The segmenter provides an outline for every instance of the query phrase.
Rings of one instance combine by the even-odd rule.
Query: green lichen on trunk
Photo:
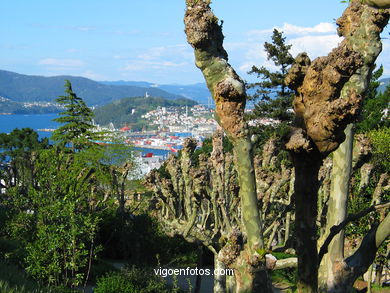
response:
[[[305,189],[311,189],[311,194],[306,193],[306,200],[313,202],[313,208],[316,209],[317,202],[313,198],[317,198],[318,182],[314,177],[308,182],[300,181],[301,172],[308,175],[304,168],[310,168],[314,174],[318,172],[312,167],[304,163],[313,159],[313,153],[318,153],[318,158],[324,158],[338,147],[345,140],[344,128],[356,118],[376,59],[381,50],[380,33],[389,20],[389,11],[370,8],[359,1],[352,1],[343,15],[337,22],[339,35],[344,36],[344,40],[328,56],[318,58],[311,63],[306,54],[298,55],[296,64],[292,66],[286,81],[289,86],[297,92],[294,101],[294,109],[297,115],[296,128],[292,133],[290,140],[286,146],[293,153],[295,167],[301,164],[300,171],[296,169],[296,182],[295,186],[296,204],[296,228],[300,231],[304,227],[316,229],[316,227],[308,223],[313,223],[314,219],[307,219],[315,216],[317,212],[311,212],[305,201]],[[309,246],[301,246],[302,252],[298,248],[299,270],[299,282],[298,291],[303,292],[313,292],[317,290],[316,269],[312,273],[315,277],[307,279],[307,273],[313,268],[317,258],[313,246],[316,240],[310,240],[307,236],[298,233],[298,242],[308,241]],[[307,214],[301,215],[299,210],[303,211],[308,210]],[[311,188],[299,185],[313,184]],[[314,235],[316,231],[307,231],[310,235]],[[307,259],[307,255],[313,254],[313,258]]]
[[[187,42],[194,48],[196,65],[202,72],[216,105],[216,119],[228,136],[234,147],[235,165],[239,179],[242,219],[244,231],[247,241],[242,247],[243,251],[234,262],[244,264],[247,268],[241,271],[241,265],[233,265],[239,274],[237,292],[252,292],[256,281],[255,269],[262,270],[266,273],[263,265],[264,261],[257,258],[256,250],[264,248],[264,243],[262,235],[262,225],[257,200],[255,173],[253,167],[253,159],[251,151],[251,144],[244,116],[244,111],[246,100],[245,85],[228,62],[228,56],[223,47],[223,34],[217,18],[210,9],[210,1],[186,1],[187,7],[184,19]],[[267,277],[263,291],[265,292],[272,290],[267,285]]]
[[[331,227],[339,224],[346,219],[347,209],[347,204],[349,189],[349,184],[352,166],[353,135],[352,124],[347,126],[345,131],[346,139],[333,154],[333,160],[332,177],[330,193],[328,204],[327,221],[325,231],[330,231]],[[322,260],[319,270],[319,285],[321,291],[325,291],[335,286],[337,282],[337,271],[340,267],[339,263],[343,262],[344,256],[344,233],[343,231],[334,237],[328,248],[328,252]],[[328,235],[328,233],[324,234],[324,240]]]
[[[251,143],[246,139],[238,139],[233,142],[235,157],[237,158],[236,165],[239,180],[242,215],[248,240],[248,243],[251,247],[251,251],[254,251],[260,248],[264,248],[264,240],[258,235],[262,235],[262,226],[256,194],[256,188],[253,164],[251,150]]]

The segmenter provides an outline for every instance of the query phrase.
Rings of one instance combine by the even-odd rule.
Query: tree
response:
[[[334,151],[345,138],[344,130],[346,126],[356,118],[361,102],[362,96],[367,88],[369,78],[376,58],[381,50],[380,33],[388,22],[389,16],[389,10],[377,10],[369,7],[357,1],[352,1],[341,18],[337,20],[339,35],[346,37],[328,56],[317,58],[312,63],[306,54],[301,54],[296,58],[296,62],[290,70],[286,81],[289,86],[297,92],[294,101],[294,109],[296,113],[296,128],[292,133],[287,148],[291,151],[295,168],[296,180],[295,184],[296,206],[296,230],[298,241],[298,275],[299,279],[298,288],[301,292],[317,292],[317,265],[318,260],[316,234],[316,223],[317,211],[316,207],[318,191],[318,172],[323,160],[330,152]]]
[[[265,268],[264,249],[264,240],[262,236],[262,222],[257,199],[255,177],[251,152],[252,148],[247,125],[244,118],[244,110],[247,97],[244,83],[227,61],[228,56],[222,45],[224,37],[217,18],[212,12],[209,5],[211,1],[193,1],[189,0],[185,2],[187,7],[184,19],[187,40],[194,49],[197,67],[201,69],[216,105],[216,119],[226,133],[232,143],[240,189],[239,193],[242,210],[243,232],[247,242],[242,244],[237,236],[230,251],[236,250],[236,256],[231,262],[231,267],[235,269],[235,275],[237,287],[237,292],[249,292],[253,290],[263,290],[263,292],[271,292],[272,288]]]
[[[311,62],[306,54],[298,55],[285,83],[297,93],[294,102],[294,109],[297,117],[287,147],[291,152],[295,169],[296,228],[298,248],[298,292],[317,292],[318,262],[316,234],[318,183],[318,173],[323,159],[338,147],[345,138],[343,133],[346,126],[355,118],[360,106],[361,96],[367,87],[367,81],[374,65],[375,60],[382,49],[379,34],[387,23],[389,18],[389,11],[372,9],[358,1],[352,1],[342,17],[338,20],[339,34],[345,37],[344,41],[326,57],[321,57]],[[242,246],[235,246],[237,256],[231,266],[236,269],[237,292],[268,292],[267,279],[261,267],[264,244],[262,233],[262,226],[255,193],[256,188],[253,171],[253,164],[251,154],[251,143],[249,139],[247,126],[243,118],[246,96],[243,82],[228,63],[227,54],[222,45],[223,39],[222,31],[217,19],[209,7],[210,1],[196,1],[186,0],[187,8],[184,20],[186,28],[187,39],[194,49],[197,67],[202,71],[216,104],[216,119],[232,141],[237,170],[246,243]]]
[[[353,125],[349,125],[345,131],[347,138],[333,154],[332,181],[330,191],[326,227],[326,232],[320,240],[319,261],[320,268],[319,285],[321,292],[351,292],[353,285],[357,278],[367,270],[374,260],[376,254],[381,245],[389,234],[389,220],[384,211],[389,206],[389,202],[382,203],[382,197],[388,178],[388,170],[380,170],[380,172],[386,171],[379,176],[365,175],[365,169],[364,165],[359,170],[353,170],[359,173],[360,181],[354,183],[360,187],[351,188],[349,185],[352,170],[352,147],[353,137],[351,129]],[[372,229],[365,229],[364,226],[358,223],[353,224],[355,237],[361,236],[363,239],[360,244],[360,248],[346,257],[344,253],[345,247],[344,241],[346,232],[344,228],[352,221],[356,222],[371,212],[377,212],[380,216],[380,220],[369,221]],[[356,205],[350,190],[359,190],[361,193],[367,184],[368,176],[370,176],[370,183],[374,183],[376,179],[373,177],[378,177],[376,186],[370,197],[371,206],[362,210],[360,206],[357,212],[348,214],[347,209],[348,198],[352,198],[348,205]],[[375,142],[376,146],[373,151],[373,157],[377,157],[378,145],[382,151],[384,156],[389,155],[388,143],[382,143],[388,140],[388,133],[386,139],[386,129],[379,135],[381,142]],[[372,160],[376,166],[376,169],[381,169],[376,160]],[[357,200],[364,195],[359,194]]]
[[[359,121],[356,124],[356,132],[358,133],[367,132],[371,130],[390,126],[390,122],[389,117],[388,110],[390,103],[390,86],[387,86],[384,92],[378,92],[378,88],[380,85],[379,79],[382,75],[383,71],[383,67],[381,66],[374,72],[371,79],[370,84],[364,99],[361,112]]]
[[[288,88],[284,81],[287,75],[289,67],[294,63],[294,59],[289,52],[292,45],[286,45],[283,33],[274,28],[272,38],[272,43],[265,42],[264,47],[267,54],[267,59],[270,60],[278,67],[278,71],[273,72],[263,66],[259,67],[253,66],[249,74],[255,74],[263,81],[249,84],[249,88],[255,88],[256,92],[252,98],[255,99],[261,99],[255,106],[252,117],[267,117],[279,120],[280,121],[291,121],[293,116],[289,110],[291,109],[293,92]]]
[[[26,246],[26,255],[27,270],[33,277],[46,284],[53,285],[62,285],[74,287],[83,284],[88,281],[91,264],[100,248],[96,243],[96,236],[99,226],[100,216],[98,212],[108,204],[100,172],[108,172],[108,167],[104,170],[89,157],[86,161],[84,152],[71,153],[59,152],[55,149],[51,149],[40,152],[36,169],[36,175],[40,186],[31,190],[23,199],[30,204],[28,208],[31,214],[31,239],[28,239]],[[25,207],[18,206],[19,213],[25,213]],[[20,197],[19,193],[14,195]]]
[[[35,155],[37,151],[48,147],[48,139],[39,139],[38,134],[33,129],[28,128],[14,129],[10,134],[0,133],[0,162],[1,166],[0,171],[0,177],[4,180],[4,184],[0,182],[0,188],[9,188],[13,186],[18,186],[20,192],[26,192],[29,185],[34,185],[36,184],[34,176],[34,164],[36,159]]]
[[[78,97],[73,91],[70,81],[66,79],[65,84],[65,92],[67,95],[58,97],[56,101],[64,106],[65,110],[58,115],[62,116],[53,120],[60,123],[61,123],[61,126],[53,132],[52,139],[59,144],[63,146],[70,145],[73,151],[82,149],[93,144],[92,140],[96,139],[96,134],[92,131],[94,127],[92,124],[93,112],[85,103],[82,98]]]
[[[371,6],[372,6],[376,8],[380,8],[384,9],[386,8],[390,8],[390,1],[388,0],[365,0],[364,2]]]
[[[145,181],[154,192],[151,208],[168,235],[181,235],[188,242],[200,243],[211,251],[214,255],[214,267],[223,269],[234,262],[237,251],[237,245],[241,245],[244,230],[241,218],[242,209],[240,204],[239,189],[237,182],[237,174],[231,150],[222,144],[225,139],[222,131],[217,131],[212,137],[212,151],[207,144],[203,149],[195,151],[196,143],[193,139],[187,139],[179,157],[170,156],[163,167],[164,172],[155,170],[148,174]],[[276,140],[272,139],[264,146],[262,155],[255,155],[254,162],[258,197],[262,199],[265,227],[264,236],[268,236],[266,249],[282,249],[289,240],[290,232],[291,201],[292,193],[293,171],[281,162],[274,144]],[[214,293],[234,292],[234,276],[226,277],[218,274],[214,279]],[[276,238],[279,245],[272,245]],[[281,263],[276,261],[276,268]],[[267,267],[272,268],[273,264]]]

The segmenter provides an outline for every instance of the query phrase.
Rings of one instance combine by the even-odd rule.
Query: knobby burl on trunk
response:
[[[246,100],[245,84],[228,62],[228,56],[223,47],[222,25],[220,25],[218,19],[213,13],[209,5],[211,1],[207,0],[187,0],[184,21],[188,43],[193,47],[197,66],[202,72],[216,105],[215,113],[217,121],[226,133],[233,145],[233,150],[236,163],[239,191],[243,227],[242,231],[245,235],[246,242],[240,247],[240,254],[237,258],[235,267],[236,273],[237,292],[247,292],[261,290],[268,293],[272,290],[269,279],[265,271],[264,244],[262,233],[263,226],[256,196],[256,183],[253,164],[252,151],[252,146],[249,136],[249,132],[244,117],[244,111]]]
[[[150,207],[168,234],[173,235],[182,235],[187,241],[201,243],[210,249],[214,254],[216,262],[223,262],[225,266],[235,267],[246,239],[241,218],[241,208],[235,163],[232,154],[223,150],[223,132],[219,131],[214,134],[212,142],[213,149],[210,155],[201,154],[197,159],[194,155],[196,143],[192,138],[186,140],[180,157],[170,156],[166,163],[165,169],[167,173],[163,175],[156,171],[152,171],[146,178],[146,182],[154,192],[154,198]],[[267,229],[263,232],[268,239],[267,249],[284,249],[291,237],[290,220],[294,218],[291,209],[292,183],[294,179],[291,168],[285,167],[278,157],[278,150],[275,146],[275,140],[271,139],[264,146],[261,155],[255,156],[255,165],[256,180],[258,184],[258,197],[263,203],[262,209],[266,214],[264,219]],[[270,269],[293,264],[277,261],[276,265],[270,256],[267,261]],[[279,167],[280,163],[283,171],[280,175]],[[220,279],[219,284],[225,282]],[[218,292],[225,292],[220,290],[214,289]],[[278,240],[276,245],[274,239]]]
[[[298,251],[298,270],[299,280],[298,289],[303,292],[317,292],[317,239],[315,221],[317,215],[318,171],[324,158],[338,147],[345,139],[344,130],[349,123],[353,122],[359,111],[361,104],[375,61],[381,50],[380,34],[387,23],[389,18],[389,11],[371,8],[358,1],[352,1],[342,16],[337,22],[339,35],[345,38],[328,56],[318,58],[311,62],[307,54],[303,53],[298,56],[285,81],[288,86],[295,91],[296,95],[293,106],[296,113],[295,127],[286,146],[292,154],[296,175],[295,189],[296,205],[296,227]]]
[[[344,130],[347,124],[353,121],[357,116],[370,74],[367,72],[364,77],[366,84],[359,87],[344,87],[354,74],[358,74],[368,66],[371,71],[375,61],[382,48],[379,35],[388,21],[390,11],[373,9],[354,1],[337,21],[339,35],[345,37],[340,45],[336,48],[326,57],[320,57],[311,62],[307,54],[303,53],[297,56],[296,62],[292,67],[285,81],[288,86],[296,92],[296,96],[294,100],[294,110],[296,114],[296,126],[304,130],[304,138],[298,143],[294,140],[298,138],[293,135],[288,145],[290,149],[296,152],[302,149],[307,153],[309,144],[314,143],[319,152],[324,156],[335,150],[341,142],[345,140]],[[344,99],[339,99],[343,87],[347,92]],[[362,41],[363,33],[367,39]]]

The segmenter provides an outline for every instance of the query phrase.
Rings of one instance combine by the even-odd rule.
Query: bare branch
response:
[[[318,265],[320,264],[323,257],[328,251],[328,247],[333,238],[341,231],[351,222],[356,221],[365,216],[371,212],[390,207],[390,202],[388,202],[381,204],[377,205],[373,205],[366,209],[358,213],[349,215],[345,220],[338,225],[333,226],[330,230],[330,232],[324,243],[321,247],[319,252]]]

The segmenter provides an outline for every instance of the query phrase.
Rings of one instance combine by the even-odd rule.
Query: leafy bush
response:
[[[369,132],[369,136],[372,142],[373,146],[373,158],[375,163],[383,169],[383,171],[388,172],[390,171],[390,164],[389,160],[390,152],[390,143],[389,145],[390,137],[390,127],[383,127],[383,128]]]
[[[163,293],[174,292],[172,289],[167,286],[164,280],[154,274],[150,271],[134,268],[121,272],[115,272],[109,273],[102,277],[97,280],[97,285],[93,292],[98,293],[116,293],[120,292],[133,293],[150,293],[159,292]]]

